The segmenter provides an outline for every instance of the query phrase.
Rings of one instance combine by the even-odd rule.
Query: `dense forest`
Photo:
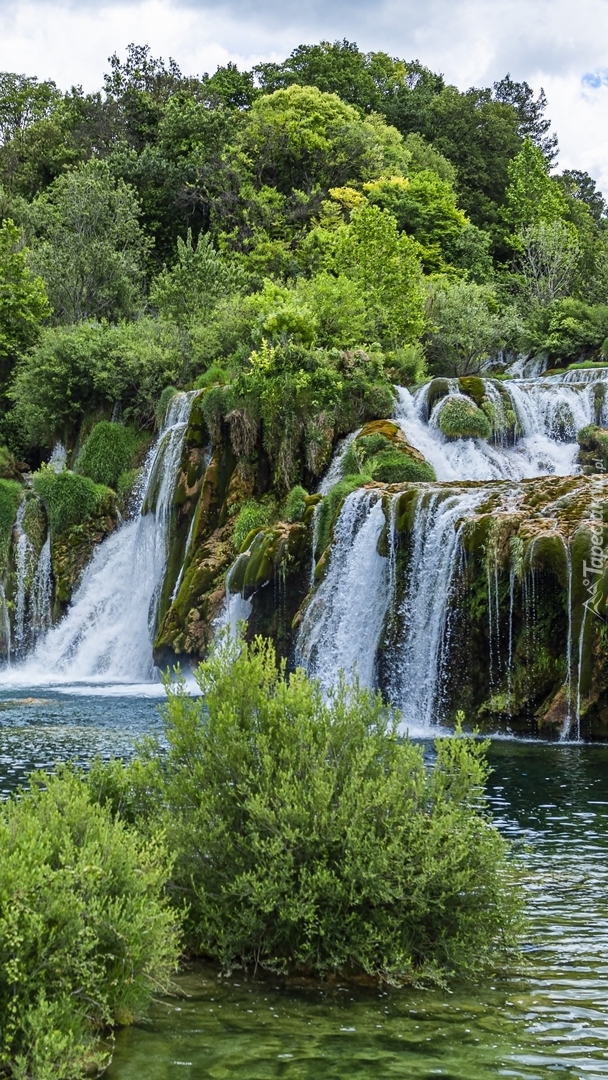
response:
[[[266,63],[244,73],[231,63],[209,76],[186,77],[175,62],[152,58],[148,47],[129,45],[125,62],[114,54],[101,91],[91,94],[11,72],[0,75],[0,324],[1,431],[6,477],[20,464],[36,468],[60,438],[75,460],[92,424],[119,414],[136,435],[153,428],[161,394],[169,387],[230,387],[209,397],[209,414],[231,416],[236,439],[246,449],[260,423],[275,479],[283,490],[326,465],[335,435],[366,418],[387,415],[391,381],[410,384],[430,373],[464,375],[476,372],[489,356],[503,361],[507,352],[547,353],[551,365],[598,355],[608,332],[608,220],[602,195],[584,171],[556,172],[557,140],[545,115],[546,97],[507,76],[492,87],[460,91],[420,64],[362,51],[345,41],[298,47],[283,64]],[[92,476],[116,487],[118,476]]]

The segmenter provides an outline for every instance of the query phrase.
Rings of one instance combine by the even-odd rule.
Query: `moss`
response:
[[[482,407],[486,394],[485,387],[483,379],[477,376],[460,377],[458,381],[462,392],[473,400],[478,407]]]
[[[134,431],[118,423],[103,421],[94,426],[83,446],[74,466],[74,471],[90,479],[94,482],[116,490],[119,477],[131,466],[137,445],[137,436]]]
[[[372,422],[366,425],[348,449],[343,462],[343,476],[360,474],[366,480],[387,483],[423,482],[435,481],[436,477],[434,470],[421,454],[406,441],[400,428],[389,420]]]
[[[115,515],[115,502],[114,493],[106,487],[95,483],[90,479],[67,470],[57,473],[48,468],[43,468],[33,476],[33,486],[36,493],[43,501],[46,507],[53,536],[58,536],[74,526],[84,522],[91,517]]]
[[[269,523],[272,511],[270,507],[255,500],[248,500],[237,515],[232,538],[233,547],[236,552],[241,550],[253,531],[261,528]]]
[[[3,572],[7,563],[11,534],[17,511],[23,490],[22,486],[14,480],[0,479],[0,571]]]
[[[371,476],[373,480],[390,484],[408,482],[428,482],[436,480],[436,475],[432,466],[425,461],[419,461],[396,449],[389,449],[375,455],[371,463]]]
[[[579,460],[584,472],[588,474],[608,471],[608,431],[596,425],[589,425],[579,430],[577,434],[577,441],[580,447]]]
[[[296,485],[289,493],[285,502],[285,517],[288,522],[294,522],[303,520],[307,510],[308,492],[300,485]]]
[[[450,396],[441,409],[439,417],[439,429],[450,439],[472,437],[484,439],[489,439],[492,434],[492,427],[485,413],[472,402],[467,401],[464,397]]]
[[[447,379],[443,378],[434,378],[429,384],[426,394],[426,400],[429,416],[437,402],[449,394],[449,383]]]

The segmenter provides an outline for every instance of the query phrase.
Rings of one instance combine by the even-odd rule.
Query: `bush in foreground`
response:
[[[0,807],[0,1070],[23,1080],[65,1080],[82,1075],[85,1068],[103,1065],[108,1055],[98,1048],[97,1036],[117,1023],[128,1023],[141,1013],[155,990],[167,990],[178,956],[177,918],[162,895],[171,862],[161,844],[152,839],[144,840],[92,800],[85,781],[65,769],[55,777],[41,775],[33,779],[29,789]]]
[[[95,425],[83,446],[75,464],[75,471],[90,479],[95,483],[116,490],[119,477],[130,467],[137,443],[137,438],[135,432],[119,423],[101,421]]]
[[[426,768],[422,749],[398,737],[395,722],[378,697],[359,687],[341,684],[328,700],[302,670],[288,677],[283,666],[278,668],[272,644],[259,638],[251,645],[226,640],[196,672],[203,697],[191,699],[181,687],[169,687],[164,714],[168,749],[165,757],[152,755],[146,771],[141,762],[121,772],[116,766],[96,768],[92,777],[98,796],[141,821],[147,816],[152,775],[160,782],[168,842],[175,854],[174,893],[187,908],[187,936],[191,952],[220,961],[226,969],[242,964],[285,972],[363,974],[397,984],[424,980],[442,984],[451,973],[472,974],[493,958],[497,948],[512,940],[519,910],[506,845],[490,821],[483,792],[487,773],[483,744],[468,738],[438,739],[434,767]]]

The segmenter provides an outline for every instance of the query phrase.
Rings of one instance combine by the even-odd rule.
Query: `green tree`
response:
[[[542,220],[523,229],[519,235],[520,251],[518,262],[524,280],[527,299],[533,304],[546,305],[568,294],[572,280],[580,254],[580,249],[576,228],[571,224],[558,219],[551,221]]]
[[[414,340],[421,334],[423,326],[423,300],[421,272],[416,243],[404,233],[399,233],[395,219],[389,211],[376,206],[367,205],[353,211],[349,225],[337,231],[333,259],[333,269],[356,282],[365,297],[369,323],[374,339],[392,346]]]
[[[508,165],[509,185],[506,191],[504,213],[505,219],[514,230],[519,230],[542,222],[551,222],[568,217],[568,207],[566,199],[557,181],[549,175],[549,166],[542,152],[530,139],[526,139],[520,151]]]
[[[423,249],[422,260],[426,270],[440,270],[444,261],[443,255],[454,243],[467,224],[466,214],[457,207],[455,192],[452,185],[430,170],[423,170],[410,177],[382,177],[364,184],[364,191],[369,202],[391,212],[395,218],[399,228],[417,240]]]
[[[458,280],[451,282],[443,281],[433,285],[429,293],[428,316],[430,327],[426,337],[426,349],[431,369],[434,374],[448,376],[462,376],[477,373],[481,370],[483,363],[507,343],[510,334],[514,334],[516,329],[515,320],[499,312],[493,291],[489,287],[463,280]]]
[[[123,181],[114,181],[106,163],[92,160],[81,167],[58,178],[32,205],[30,220],[36,234],[32,242],[29,260],[32,267],[45,281],[55,317],[59,322],[72,323],[103,316],[113,319],[132,314],[140,301],[146,255],[149,247],[138,221],[138,202],[133,192]]]
[[[366,179],[378,174],[389,164],[407,163],[408,156],[404,151],[402,138],[378,117],[362,119],[358,110],[342,101],[336,94],[324,93],[312,86],[304,87],[294,85],[257,99],[251,109],[243,135],[243,149],[250,159],[256,186],[269,185],[285,195],[297,190],[309,195],[318,188],[324,192],[349,180]]]
[[[150,294],[151,302],[158,310],[161,317],[180,325],[188,325],[194,321],[206,318],[220,298],[238,290],[240,279],[238,268],[216,252],[210,234],[200,235],[194,246],[192,239],[192,233],[189,229],[185,241],[179,238],[177,244],[177,261],[171,269],[165,268],[153,283]]]
[[[21,233],[11,220],[5,220],[0,227],[0,358],[4,365],[35,343],[40,333],[42,321],[50,316],[50,309],[43,281],[31,273],[26,261],[26,253],[21,244]]]

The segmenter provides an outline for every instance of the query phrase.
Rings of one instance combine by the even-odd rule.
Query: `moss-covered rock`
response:
[[[492,437],[492,426],[486,414],[471,400],[459,395],[451,395],[444,403],[439,414],[438,423],[440,429],[449,439],[468,438],[472,437],[487,440]]]
[[[579,445],[579,462],[584,473],[590,474],[608,471],[608,430],[595,425],[589,425],[579,431],[577,435],[577,441]]]

